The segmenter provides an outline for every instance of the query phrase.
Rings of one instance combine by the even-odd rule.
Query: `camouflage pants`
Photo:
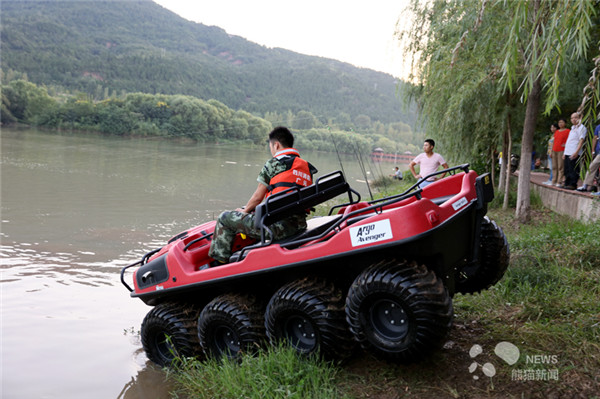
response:
[[[254,226],[255,220],[254,214],[250,214],[237,211],[225,211],[219,215],[215,228],[209,252],[209,256],[216,260],[227,263],[231,255],[233,242],[237,233],[242,233],[251,238],[260,239],[260,230]],[[293,235],[307,228],[305,215],[294,215],[282,220],[274,223],[268,227],[273,233],[272,240],[280,240]],[[267,233],[267,239],[271,239],[270,235]]]

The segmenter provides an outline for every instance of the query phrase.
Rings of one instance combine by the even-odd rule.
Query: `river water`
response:
[[[150,308],[137,299],[132,299],[118,278],[122,267],[137,260],[145,253],[163,245],[168,238],[188,228],[213,219],[223,210],[242,206],[255,189],[258,171],[269,156],[268,148],[248,150],[239,146],[223,146],[159,140],[128,139],[91,134],[43,132],[35,130],[3,128],[1,132],[0,298],[1,302],[1,397],[5,399],[24,398],[168,398],[171,387],[165,381],[165,374],[147,360],[139,340],[140,323]],[[365,197],[367,190],[356,157],[341,156],[348,182]],[[336,154],[302,153],[321,171],[316,177],[341,168]]]

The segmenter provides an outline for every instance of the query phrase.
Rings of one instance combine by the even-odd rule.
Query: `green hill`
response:
[[[188,21],[150,1],[11,1],[2,1],[1,66],[3,71],[13,70],[26,73],[30,81],[39,85],[56,86],[86,93],[98,100],[106,98],[106,93],[136,92],[189,95],[205,99],[215,99],[234,109],[241,109],[262,116],[268,112],[309,111],[324,122],[350,116],[353,121],[359,114],[384,123],[401,122],[414,125],[416,113],[404,109],[397,95],[398,81],[390,75],[319,57],[307,56],[281,49],[271,49],[228,34],[222,29]]]

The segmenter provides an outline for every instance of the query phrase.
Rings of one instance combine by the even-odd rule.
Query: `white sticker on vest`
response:
[[[380,241],[392,239],[393,237],[389,219],[385,219],[380,221],[368,224],[350,228],[350,231],[352,246],[356,247],[357,246],[369,244]]]
[[[462,197],[457,201],[452,204],[453,207],[455,211],[459,209],[468,203],[465,197]]]

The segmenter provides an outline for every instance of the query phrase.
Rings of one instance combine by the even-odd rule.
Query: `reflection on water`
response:
[[[137,299],[131,299],[118,278],[121,268],[162,245],[172,236],[191,227],[215,218],[223,210],[242,206],[255,188],[258,171],[269,155],[268,150],[245,150],[236,146],[226,147],[155,141],[133,140],[96,135],[47,133],[33,130],[1,129],[1,163],[0,286],[2,298],[2,398],[168,398],[169,385],[164,382],[165,374],[148,363],[138,338],[139,326],[149,308]],[[340,168],[338,159],[327,154],[312,153],[303,155],[317,166],[321,175]],[[345,160],[344,169],[350,183],[362,178],[358,164],[351,157]],[[364,193],[364,187],[351,183]]]
[[[148,366],[138,372],[136,376],[132,376],[130,381],[127,382],[117,397],[119,399],[137,399],[160,398],[165,398],[169,397],[169,391],[172,387],[167,380],[164,372],[151,364],[146,365]],[[144,351],[140,349],[142,353]]]

